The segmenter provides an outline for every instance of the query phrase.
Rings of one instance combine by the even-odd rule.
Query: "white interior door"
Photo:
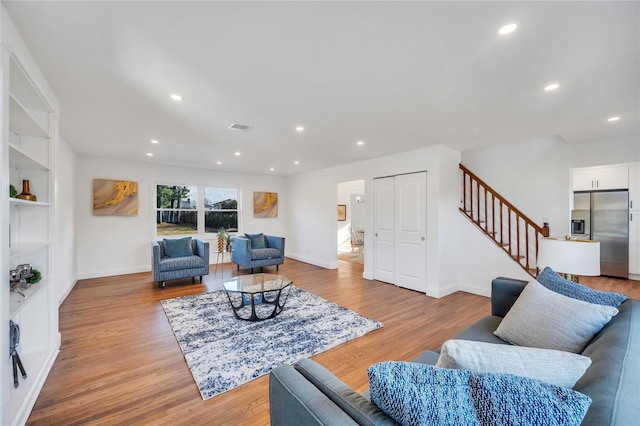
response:
[[[375,202],[374,245],[374,279],[385,282],[395,284],[395,181],[394,177],[375,179],[374,198]]]
[[[395,263],[396,279],[395,283],[399,286],[426,293],[425,267],[426,263],[426,172],[395,176],[396,217],[395,222],[396,235],[395,248]]]
[[[374,260],[375,265],[374,274],[375,279],[418,291],[426,293],[426,172],[416,173],[376,179],[375,183]]]

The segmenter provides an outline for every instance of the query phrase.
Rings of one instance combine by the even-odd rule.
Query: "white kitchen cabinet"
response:
[[[629,170],[628,166],[598,166],[600,167],[577,168],[573,170],[573,191],[581,191],[619,189],[627,189],[629,185]]]
[[[58,309],[55,286],[54,237],[55,154],[57,150],[58,130],[58,101],[35,64],[3,6],[2,8],[2,45],[0,55],[2,82],[2,187],[2,234],[1,246],[2,258],[1,275],[5,277],[0,307],[0,350],[4,355],[0,372],[0,394],[2,401],[0,424],[25,424],[59,350]],[[22,290],[22,294],[10,291],[9,272],[18,265],[29,263],[43,275],[40,282]],[[11,320],[20,326],[20,338],[18,352],[27,374],[26,379],[18,374],[18,387],[14,386],[12,362],[9,352],[9,324]],[[12,184],[18,193],[22,193],[24,180],[29,180],[30,192],[38,198],[34,201],[10,197],[9,188]]]

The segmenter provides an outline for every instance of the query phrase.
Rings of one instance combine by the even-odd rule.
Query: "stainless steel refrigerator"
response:
[[[588,239],[600,242],[601,275],[624,278],[628,279],[628,269],[629,261],[628,257],[629,217],[628,190],[623,190],[609,191],[574,192],[574,204],[571,217],[571,228],[572,238]]]

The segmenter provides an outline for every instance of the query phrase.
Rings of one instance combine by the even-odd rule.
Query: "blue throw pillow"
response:
[[[193,254],[191,243],[191,237],[186,237],[179,239],[164,239],[165,253],[167,257],[173,257],[171,258],[179,257],[192,256]]]
[[[507,374],[472,372],[468,370],[450,370],[423,364],[403,362],[385,362],[372,365],[368,370],[371,400],[384,412],[402,425],[550,425],[580,425],[592,401],[589,397],[578,392],[533,379]]]
[[[617,307],[627,299],[625,295],[617,293],[594,290],[563,278],[549,267],[545,267],[537,278],[538,282],[548,289],[552,291],[574,299],[581,300],[590,303]]]
[[[251,249],[257,249],[266,248],[265,239],[263,233],[258,233],[260,234],[245,234],[246,237],[250,240],[251,244]]]

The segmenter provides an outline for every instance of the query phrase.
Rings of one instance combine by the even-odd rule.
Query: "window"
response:
[[[204,189],[205,230],[206,233],[215,232],[220,228],[224,228],[229,232],[238,232],[238,189],[212,188],[208,187]]]
[[[157,194],[156,231],[157,235],[194,234],[198,233],[197,206],[197,187],[190,186],[170,185],[157,185]]]
[[[229,232],[238,232],[238,196],[239,190],[235,188],[220,188],[200,186],[176,185],[157,185],[156,198],[156,232],[157,236],[176,235],[185,235],[211,233],[216,233],[219,228],[224,228]]]

